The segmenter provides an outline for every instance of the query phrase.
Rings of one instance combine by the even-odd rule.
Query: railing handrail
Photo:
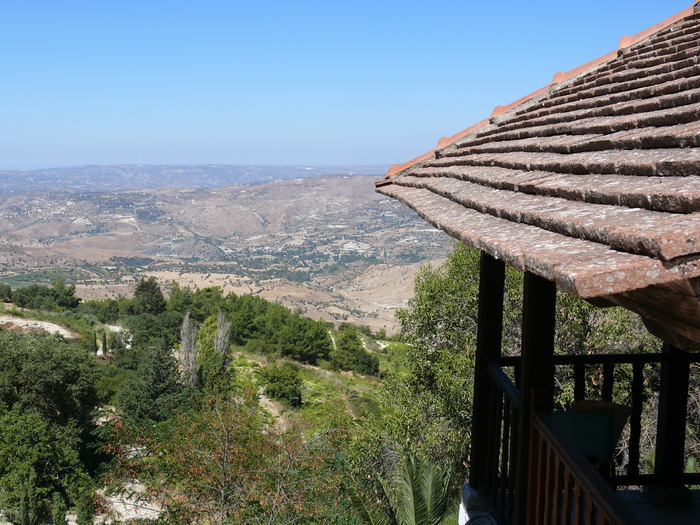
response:
[[[504,372],[502,368],[494,361],[490,361],[487,366],[490,375],[499,389],[505,394],[512,406],[518,407],[520,403],[520,392],[509,377]]]
[[[587,364],[593,365],[606,364],[630,364],[639,363],[643,364],[668,362],[669,358],[668,354],[656,353],[632,353],[628,354],[557,354],[553,356],[554,365]],[[521,356],[506,356],[499,358],[498,362],[502,366],[515,366],[520,362]],[[687,353],[684,357],[691,363],[700,363],[700,352],[696,354]]]
[[[555,453],[565,465],[575,480],[590,497],[595,500],[596,504],[601,512],[606,515],[610,523],[623,523],[627,525],[634,525],[639,523],[638,519],[619,499],[614,491],[554,421],[548,413],[538,412],[534,414],[534,425]]]

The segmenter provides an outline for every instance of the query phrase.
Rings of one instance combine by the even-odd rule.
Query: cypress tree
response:
[[[62,495],[58,492],[53,492],[52,511],[52,519],[53,525],[66,525],[66,521],[67,507],[66,503]]]
[[[38,505],[36,489],[36,471],[32,468],[27,479],[22,485],[20,497],[19,520],[19,525],[39,525],[39,518],[37,506]]]
[[[85,491],[78,500],[76,507],[76,521],[77,525],[92,525],[94,522],[95,507],[92,495],[87,491]]]

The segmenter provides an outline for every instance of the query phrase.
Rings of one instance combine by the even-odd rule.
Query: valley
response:
[[[394,311],[412,296],[413,280],[421,264],[431,261],[440,262],[451,250],[452,240],[427,225],[403,205],[373,192],[377,175],[322,176],[213,188],[150,189],[102,192],[37,192],[0,196],[0,280],[13,288],[35,282],[46,285],[59,275],[77,287],[77,295],[87,300],[131,295],[139,276],[155,276],[166,293],[170,282],[194,288],[219,286],[226,292],[258,295],[299,310],[312,318],[369,325],[374,330],[395,331]]]

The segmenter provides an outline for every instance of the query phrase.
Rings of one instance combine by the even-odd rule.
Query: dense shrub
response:
[[[299,407],[302,403],[302,393],[301,391],[302,381],[299,375],[299,367],[292,363],[285,363],[280,365],[269,365],[261,369],[259,373],[265,384],[265,394],[272,398],[283,402],[293,407]]]
[[[377,376],[379,372],[379,363],[378,358],[368,353],[364,348],[358,331],[350,325],[341,325],[341,326],[335,337],[335,347],[330,354],[330,360],[332,368],[336,370],[356,371],[361,374]]]

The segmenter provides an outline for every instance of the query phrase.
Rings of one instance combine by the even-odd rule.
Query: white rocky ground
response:
[[[131,520],[140,519],[152,520],[157,518],[160,512],[154,505],[145,504],[137,500],[137,497],[121,496],[105,496],[103,492],[99,492],[103,498],[103,502],[107,508],[107,512],[103,515],[99,515],[95,517],[95,524],[127,523]],[[69,512],[67,519],[69,525],[76,525],[75,515]],[[12,525],[3,519],[2,513],[0,510],[0,525]],[[134,485],[131,489],[138,493],[141,487]]]
[[[0,326],[9,329],[18,329],[22,331],[28,331],[33,329],[47,331],[53,333],[58,333],[68,338],[75,337],[75,334],[64,328],[56,324],[48,322],[31,319],[27,319],[10,315],[2,314],[4,315],[0,315]]]

